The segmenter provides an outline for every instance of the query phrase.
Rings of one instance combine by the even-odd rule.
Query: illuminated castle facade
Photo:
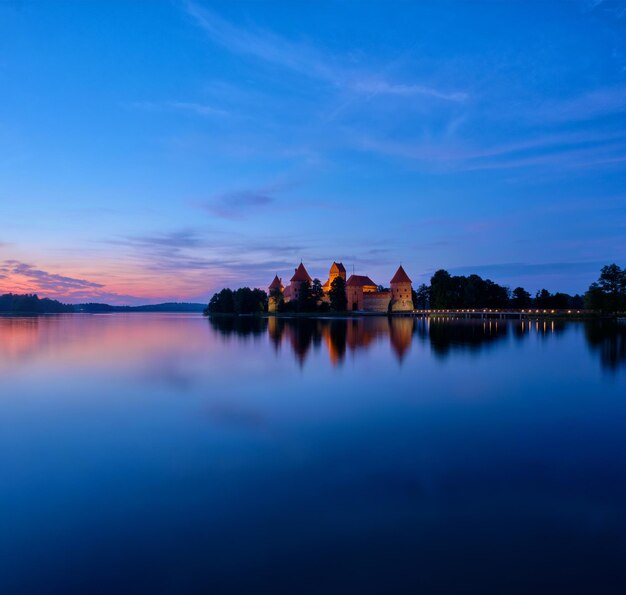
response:
[[[347,280],[346,269],[342,263],[333,262],[330,268],[328,280],[323,284],[324,295],[323,300],[328,301],[332,282],[339,276],[345,281],[347,305],[347,310],[356,311],[382,313],[393,312],[405,312],[413,310],[412,291],[412,282],[401,265],[391,280],[389,290],[379,290],[379,286],[367,276],[353,274]],[[288,286],[283,286],[282,279],[276,275],[269,287],[269,311],[274,313],[277,309],[276,291],[280,292],[286,302],[298,299],[302,283],[313,281],[302,262],[295,271]]]

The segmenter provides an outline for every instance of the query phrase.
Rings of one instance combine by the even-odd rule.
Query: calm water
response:
[[[280,320],[205,320],[198,316],[133,314],[0,319],[0,594],[55,593],[368,594],[429,593],[626,593],[626,324],[415,321],[410,318],[287,322]]]

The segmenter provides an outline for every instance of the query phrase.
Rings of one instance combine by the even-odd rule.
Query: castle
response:
[[[345,283],[347,309],[353,311],[383,313],[413,311],[412,290],[412,281],[400,265],[390,282],[390,290],[381,290],[368,276],[360,275],[352,275],[346,280],[346,269],[342,263],[333,262],[330,268],[328,280],[322,286],[324,293],[323,301],[329,301],[329,294],[332,283],[337,277],[341,277]],[[302,262],[294,272],[289,284],[284,288],[281,278],[276,275],[269,287],[270,300],[268,308],[270,312],[275,312],[277,308],[276,291],[280,292],[286,302],[298,299],[302,284],[306,282],[312,283],[313,281]]]

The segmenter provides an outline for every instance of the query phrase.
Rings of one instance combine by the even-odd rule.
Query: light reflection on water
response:
[[[0,528],[0,592],[15,593],[390,593],[520,593],[565,592],[622,593],[625,585],[626,519],[623,503],[626,499],[626,325],[613,322],[466,320],[395,318],[338,319],[216,318],[209,321],[193,315],[128,315],[0,318]]]

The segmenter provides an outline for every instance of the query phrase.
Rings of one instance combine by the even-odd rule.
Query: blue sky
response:
[[[0,4],[0,290],[31,290],[72,301],[95,300],[123,303],[205,299],[220,286],[266,286],[276,273],[287,278],[302,258],[311,274],[324,280],[333,259],[386,285],[400,262],[417,284],[441,267],[462,274],[475,272],[512,287],[583,292],[606,262],[626,263],[626,2],[297,2],[54,2],[14,0]]]

